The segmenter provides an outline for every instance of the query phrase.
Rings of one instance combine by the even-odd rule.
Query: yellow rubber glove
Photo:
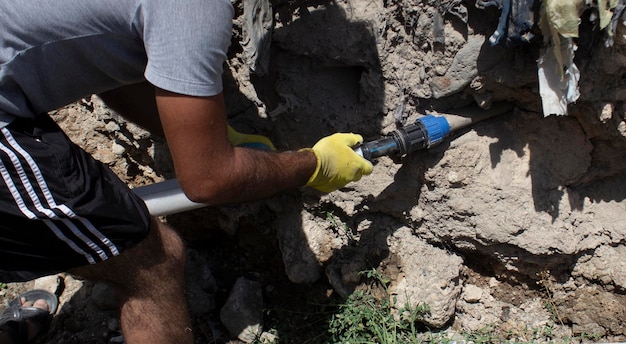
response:
[[[361,179],[362,175],[367,175],[371,173],[373,169],[373,165],[367,160],[355,153],[352,147],[362,143],[363,139],[361,135],[350,133],[337,133],[321,139],[311,148],[307,148],[304,150],[310,150],[316,155],[317,161],[317,165],[315,171],[305,186],[310,186],[320,191],[328,193],[338,189],[353,181],[357,181]]]
[[[249,134],[245,134],[238,132],[228,124],[228,139],[230,143],[234,146],[245,147],[263,150],[270,150],[275,151],[276,149],[270,139],[264,136],[260,135]]]

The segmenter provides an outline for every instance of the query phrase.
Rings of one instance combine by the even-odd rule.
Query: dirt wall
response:
[[[588,11],[582,17],[575,61],[580,71],[579,98],[568,106],[568,116],[544,116],[537,64],[545,49],[543,33],[534,25],[530,41],[491,45],[489,41],[497,27],[501,9],[476,5],[485,1],[372,0],[314,1],[237,1],[233,40],[227,65],[225,92],[231,124],[241,131],[268,135],[280,150],[312,146],[318,139],[335,132],[356,132],[371,141],[428,113],[463,114],[467,107],[487,109],[495,102],[510,102],[515,108],[506,114],[459,131],[439,145],[401,158],[384,157],[374,161],[374,173],[343,189],[326,195],[303,189],[262,202],[234,207],[216,207],[166,218],[184,233],[196,251],[211,237],[202,229],[216,226],[238,239],[239,251],[279,250],[284,274],[291,282],[306,285],[326,280],[339,295],[346,296],[365,283],[358,272],[374,267],[392,279],[392,291],[411,304],[428,303],[432,312],[422,321],[432,328],[449,328],[459,332],[478,330],[490,324],[509,331],[550,326],[558,338],[592,334],[605,340],[626,340],[622,318],[626,308],[626,249],[626,177],[624,103],[626,93],[621,90],[626,64],[620,19],[613,46],[605,47],[606,32],[596,28]],[[123,179],[136,186],[174,177],[168,158],[166,144],[116,117],[95,96],[54,113],[73,139],[113,167]],[[539,9],[527,13],[537,25]]]

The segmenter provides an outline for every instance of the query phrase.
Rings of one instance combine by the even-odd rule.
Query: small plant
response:
[[[379,283],[385,290],[386,291],[387,290],[387,286],[391,281],[392,280],[388,278],[383,276],[379,271],[373,268],[372,269],[358,272],[361,275],[365,275],[368,279],[372,279]]]
[[[569,343],[569,339],[555,340],[552,333],[554,329],[552,326],[546,325],[544,327],[534,328],[530,328],[526,326],[522,328],[518,328],[502,327],[503,324],[493,323],[494,324],[489,324],[478,330],[471,332],[462,334],[466,341],[477,344],[482,343],[516,343],[514,344],[531,343]]]
[[[418,343],[420,335],[415,325],[416,321],[428,311],[428,306],[411,307],[407,304],[404,308],[399,309],[395,308],[396,298],[388,295],[381,299],[376,299],[369,293],[362,290],[357,290],[339,308],[339,312],[333,315],[329,321],[328,325],[332,343],[370,343],[385,344]],[[390,280],[374,269],[371,269],[360,273],[382,285],[385,291]]]
[[[326,221],[328,221],[333,229],[343,233],[350,241],[354,241],[355,239],[353,234],[348,226],[340,220],[340,218],[331,212],[327,211],[326,213],[325,211],[326,217]]]
[[[544,307],[549,311],[551,315],[552,321],[557,322],[561,325],[565,325],[558,311],[554,298],[553,285],[554,283],[553,278],[548,270],[545,270],[538,273],[539,280],[537,283],[541,285],[544,290],[546,295],[546,299],[544,302]]]
[[[499,342],[502,340],[498,340],[494,335],[495,331],[496,332],[494,327],[489,325],[466,335],[468,342],[479,343],[484,343]]]
[[[535,339],[546,338],[553,338],[553,334],[554,328],[551,326],[547,325],[544,327],[539,329],[535,329],[533,338]]]
[[[581,341],[591,341],[596,342],[600,340],[602,336],[598,334],[588,334],[584,332],[580,334]]]

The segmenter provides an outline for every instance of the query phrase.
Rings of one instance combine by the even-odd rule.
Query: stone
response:
[[[462,296],[465,301],[471,303],[479,302],[481,299],[483,293],[483,289],[475,285],[471,284],[468,284],[464,286]]]
[[[410,228],[404,227],[394,231],[393,237],[389,239],[390,252],[398,257],[402,278],[390,288],[390,292],[397,296],[397,305],[409,305],[414,309],[425,303],[431,311],[421,320],[428,325],[437,328],[444,326],[452,317],[455,311],[455,305],[460,296],[462,287],[459,282],[461,270],[462,258],[457,255],[429,245],[412,234]]]
[[[257,282],[242,277],[237,280],[232,288],[228,298],[220,313],[220,318],[225,327],[227,328],[230,334],[247,343],[251,343],[258,338],[262,331],[263,315],[263,305],[262,286]]]
[[[63,286],[63,279],[58,275],[53,275],[49,276],[45,276],[39,278],[34,281],[34,289],[40,289],[45,290],[53,294],[59,295]]]

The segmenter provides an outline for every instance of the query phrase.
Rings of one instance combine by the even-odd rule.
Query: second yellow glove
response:
[[[350,182],[360,180],[362,176],[371,174],[374,166],[368,161],[354,152],[353,147],[361,143],[363,140],[361,135],[350,133],[337,133],[319,140],[313,147],[305,150],[310,150],[316,155],[317,161],[316,170],[310,178],[306,185],[323,192],[332,192],[344,186]]]
[[[275,151],[276,149],[273,144],[269,138],[261,135],[249,134],[245,134],[238,132],[228,124],[228,139],[230,143],[234,146],[253,148],[258,149]]]

